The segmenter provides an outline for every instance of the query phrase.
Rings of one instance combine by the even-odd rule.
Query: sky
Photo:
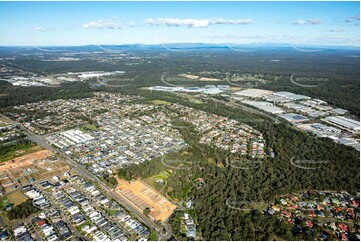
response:
[[[360,2],[0,2],[0,46],[66,46],[91,45],[148,44],[183,43],[230,43],[237,44],[260,43],[279,43],[298,44],[360,46]]]

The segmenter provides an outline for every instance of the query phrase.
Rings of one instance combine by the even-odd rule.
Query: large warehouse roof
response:
[[[310,97],[303,95],[296,94],[289,92],[277,92],[273,94],[275,94],[275,95],[283,97],[290,99],[295,100],[310,99]]]
[[[243,103],[253,106],[266,112],[274,114],[279,114],[284,112],[284,110],[278,107],[273,105],[273,104],[268,102],[254,101],[243,101]]]
[[[234,94],[243,96],[256,98],[258,97],[262,97],[267,95],[271,95],[273,92],[268,90],[260,89],[247,89],[245,90],[239,91],[234,93]]]
[[[333,117],[326,117],[324,120],[327,122],[331,123],[335,125],[337,125],[350,130],[357,131],[355,130],[360,130],[360,122],[355,120],[350,119],[340,116],[335,116]]]
[[[301,122],[310,120],[306,117],[305,116],[293,113],[287,113],[278,115],[280,117],[285,119],[290,122]]]

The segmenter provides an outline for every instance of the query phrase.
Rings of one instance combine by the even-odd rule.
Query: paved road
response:
[[[85,177],[93,182],[97,183],[101,188],[117,202],[130,211],[137,217],[137,219],[149,227],[155,229],[158,235],[158,239],[166,239],[171,237],[172,235],[171,231],[168,225],[164,225],[167,231],[167,235],[165,236],[161,234],[162,227],[156,225],[151,221],[128,204],[119,198],[119,197],[113,190],[108,187],[102,182],[93,174],[87,170],[84,166],[74,161],[67,155],[63,152],[59,150],[48,144],[42,136],[35,134],[28,130],[20,124],[10,119],[12,124],[16,125],[24,131],[31,140],[37,143],[41,146],[61,156],[68,164],[76,169],[81,176]],[[0,114],[0,116],[7,118],[5,115]]]

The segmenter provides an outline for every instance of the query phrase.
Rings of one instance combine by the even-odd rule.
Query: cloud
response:
[[[297,36],[293,35],[289,35],[285,34],[281,35],[271,34],[259,34],[253,35],[235,34],[221,35],[215,34],[204,36],[208,39],[216,39],[222,42],[224,40],[234,40],[241,41],[240,44],[243,40],[244,42],[242,43],[248,43],[255,42],[253,43],[266,42],[274,42],[272,41],[279,42],[287,42],[296,38]]]
[[[137,26],[135,22],[129,22],[128,26],[131,27],[136,27]]]
[[[354,22],[360,22],[360,14],[352,16],[351,16],[345,19],[345,22],[349,22],[347,23]]]
[[[121,29],[121,23],[114,22],[112,19],[104,19],[106,20],[102,20],[92,21],[81,25],[82,28],[87,29]]]
[[[34,27],[33,29],[34,31],[45,32],[53,30],[53,28],[46,28],[38,27]]]
[[[333,29],[329,30],[329,32],[343,32],[346,30],[342,29]]]
[[[149,25],[159,26],[164,25],[170,27],[178,27],[180,26],[200,28],[201,27],[207,27],[211,25],[223,24],[240,25],[245,25],[252,24],[253,20],[248,19],[234,20],[226,20],[222,18],[200,19],[193,19],[189,18],[185,19],[171,18],[160,18],[154,19],[150,18],[145,21]]]
[[[298,20],[293,23],[296,25],[314,25],[321,24],[322,22],[321,20],[317,19],[310,19],[308,20]]]

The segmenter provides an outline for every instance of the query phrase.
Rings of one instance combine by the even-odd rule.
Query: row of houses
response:
[[[111,209],[118,210],[115,214],[109,216],[116,221],[122,221],[126,227],[134,233],[143,238],[147,238],[149,234],[148,229],[140,223],[125,212],[117,203],[109,201],[107,197],[97,189],[94,185],[87,181],[81,178],[77,177],[78,178],[71,180],[77,185],[88,195],[93,197],[96,202],[101,206]],[[113,236],[120,232],[119,230],[112,229],[108,230]],[[94,219],[99,219],[98,217],[103,216],[99,213],[94,213],[94,211],[92,215]]]
[[[41,209],[43,209],[49,207],[50,207],[51,204],[49,202],[44,196],[41,191],[39,191],[32,185],[26,185],[28,186],[24,186],[23,189],[24,194],[32,200],[33,205]]]
[[[116,94],[100,93],[94,93],[95,97],[80,99],[73,99],[65,100],[61,99],[49,101],[44,101],[16,106],[7,114],[23,125],[28,129],[33,132],[41,135],[73,128],[75,126],[81,126],[88,123],[87,119],[94,116],[103,110],[112,109],[121,111],[123,103],[127,103],[132,100],[136,100],[141,97]]]
[[[128,165],[133,163],[137,164],[168,153],[175,152],[187,146],[180,134],[179,131],[168,126],[170,122],[169,118],[162,112],[154,112],[147,115],[138,116],[130,118],[125,118],[105,113],[97,116],[97,122],[100,128],[89,132],[92,139],[76,144],[71,144],[65,140],[65,138],[59,134],[52,135],[47,137],[48,141],[57,146],[80,163],[90,165],[88,169],[95,174],[111,173],[113,169]],[[146,105],[140,105],[138,111],[150,111],[154,109],[154,105],[150,108]]]
[[[5,195],[3,194],[9,193],[13,191],[17,188],[16,182],[12,180],[12,178],[5,172],[0,172],[0,194]]]
[[[72,176],[69,183],[61,189],[59,189],[53,192],[54,199],[59,203],[66,214],[79,230],[83,231],[87,237],[91,238],[94,240],[124,240],[127,238],[120,227],[116,223],[116,222],[108,218],[100,208],[105,209],[109,207],[110,200],[93,185],[82,178],[78,176]]]
[[[27,229],[25,225],[20,225],[13,229],[13,231],[14,237],[16,241],[34,241],[34,239],[29,232],[28,227]]]
[[[187,237],[190,238],[195,238],[196,236],[196,226],[194,220],[190,217],[188,213],[184,213],[183,222],[185,226],[186,234]]]
[[[172,104],[169,108],[181,114],[180,120],[194,125],[196,130],[201,134],[200,143],[213,145],[222,149],[228,150],[232,153],[240,153],[243,155],[248,154],[253,158],[259,157],[263,158],[265,154],[264,148],[265,144],[262,134],[258,131],[247,125],[234,120],[191,108],[176,104]]]
[[[360,227],[356,226],[360,217],[360,200],[359,195],[352,195],[346,192],[318,191],[306,191],[300,193],[279,197],[274,204],[269,205],[265,210],[265,213],[272,216],[276,216],[283,220],[288,224],[294,226],[294,230],[298,233],[302,233],[306,230],[312,230],[314,226],[320,227],[318,237],[323,240],[326,240],[332,236],[336,236],[341,240],[346,240],[359,239]]]
[[[133,218],[128,214],[124,211],[118,211],[113,217],[117,218],[118,219],[124,223],[127,227],[140,237],[142,238],[146,238],[148,237],[150,233],[148,229],[138,221]]]

